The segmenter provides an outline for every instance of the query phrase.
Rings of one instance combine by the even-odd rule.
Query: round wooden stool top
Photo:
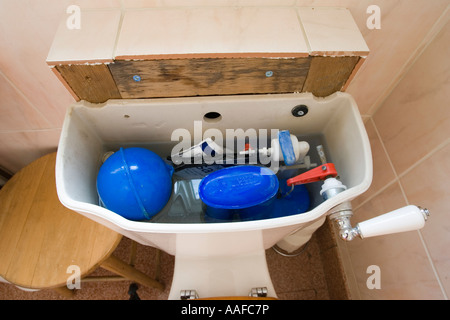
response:
[[[67,267],[74,265],[80,268],[82,276],[94,271],[102,262],[110,256],[120,242],[122,235],[63,206],[57,197],[55,177],[55,170],[56,152],[40,158],[21,170],[10,179],[0,191],[0,276],[12,283],[27,288],[49,288],[65,286],[68,278],[74,272]]]

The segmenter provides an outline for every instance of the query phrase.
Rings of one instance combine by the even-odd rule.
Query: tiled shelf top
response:
[[[69,29],[67,26],[67,19],[70,19],[69,15],[64,16],[59,25],[47,58],[47,62],[52,65],[57,64],[83,63],[92,62],[96,62],[100,63],[113,61],[115,44],[120,24],[121,10],[106,10],[104,11],[82,11],[80,17],[80,29]]]
[[[300,19],[304,29],[309,46],[311,55],[329,55],[344,56],[353,55],[364,56],[368,54],[369,50],[351,14],[347,9],[341,8],[299,8],[298,11]]]
[[[121,59],[145,56],[167,56],[185,54],[213,55],[220,54],[232,54],[232,55],[285,53],[294,56],[308,56],[308,48],[305,40],[295,11],[281,8],[233,8],[216,8],[151,10],[127,12],[124,18],[116,50],[116,58]]]
[[[107,63],[115,60],[136,59],[153,59],[223,57],[235,58],[240,57],[301,57],[311,55],[366,56],[369,50],[349,11],[343,8],[296,8],[242,7],[206,7],[202,8],[160,8],[126,11],[122,14],[120,10],[81,11],[81,28],[73,30],[66,27],[67,16],[63,16],[47,59],[48,65],[91,63]]]

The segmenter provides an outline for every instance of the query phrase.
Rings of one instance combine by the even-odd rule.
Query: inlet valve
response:
[[[329,216],[331,220],[335,221],[338,227],[339,231],[339,235],[342,240],[349,241],[353,240],[356,236],[361,236],[361,233],[358,227],[353,228],[350,220],[353,214],[351,203],[347,201],[333,208]]]

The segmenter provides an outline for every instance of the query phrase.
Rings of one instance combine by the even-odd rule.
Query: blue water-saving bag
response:
[[[207,207],[206,211],[206,215],[212,218],[223,220],[231,220],[235,214],[239,214],[239,220],[251,220],[269,218],[272,211],[279,185],[276,175],[268,168],[256,166],[236,166],[216,171],[203,178],[199,186],[199,193],[200,197]]]

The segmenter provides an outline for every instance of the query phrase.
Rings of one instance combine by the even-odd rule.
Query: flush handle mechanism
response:
[[[339,229],[340,238],[346,241],[351,241],[356,237],[365,238],[389,234],[417,230],[423,228],[430,214],[428,210],[414,205],[409,205],[381,215],[376,217],[359,223],[354,227],[351,226],[350,219],[353,213],[350,202],[345,202],[331,209],[330,218],[335,221]]]
[[[319,166],[304,173],[289,179],[286,182],[288,186],[292,186],[320,181],[325,180],[331,177],[335,177],[338,175],[333,163],[326,163]]]
[[[364,238],[416,230],[423,228],[427,219],[430,214],[428,210],[414,205],[409,205],[359,223],[353,228],[350,220],[353,214],[352,207],[350,201],[345,201],[330,210],[330,219],[335,221],[338,227],[340,238],[346,241],[350,241],[357,237]],[[320,181],[324,181],[320,193],[325,200],[334,197],[348,188],[342,182],[335,178],[338,174],[333,163],[325,163],[326,159],[321,145],[317,149],[321,158],[322,165],[290,179],[286,181],[287,185],[293,187],[296,185]]]

